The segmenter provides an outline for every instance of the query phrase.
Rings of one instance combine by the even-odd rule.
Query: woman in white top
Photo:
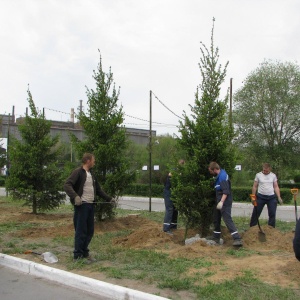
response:
[[[257,219],[260,215],[265,205],[267,205],[269,218],[268,221],[268,225],[275,227],[276,220],[277,200],[278,198],[279,203],[282,204],[282,200],[280,194],[280,190],[278,185],[277,178],[275,174],[271,172],[271,167],[269,163],[264,163],[262,172],[257,173],[255,177],[254,182],[252,189],[252,194],[257,195],[257,213],[254,207],[253,210],[250,222],[250,227],[257,225]],[[258,214],[256,217],[256,213]]]

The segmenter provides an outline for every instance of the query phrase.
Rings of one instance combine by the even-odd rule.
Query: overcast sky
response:
[[[149,129],[149,99],[150,89],[154,94],[152,100],[152,127],[158,134],[177,133],[178,118],[163,106],[157,98],[177,115],[181,116],[183,111],[190,112],[189,104],[194,104],[194,93],[201,80],[198,64],[201,56],[200,40],[209,48],[213,16],[215,20],[214,44],[219,47],[220,61],[223,66],[229,60],[226,80],[221,88],[226,91],[230,84],[230,78],[233,78],[233,93],[242,86],[242,81],[266,59],[299,62],[300,58],[300,0],[72,0],[0,0],[0,35],[1,39],[0,56],[0,89],[1,105],[0,114],[10,114],[14,105],[16,116],[24,115],[28,104],[27,88],[29,84],[36,106],[41,110],[44,106],[47,119],[68,121],[72,107],[76,112],[81,99],[85,108],[87,103],[86,88],[95,88],[95,80],[91,77],[99,62],[98,48],[101,52],[104,71],[108,72],[111,67],[116,85],[120,90],[119,102],[126,114],[125,125],[129,127]]]

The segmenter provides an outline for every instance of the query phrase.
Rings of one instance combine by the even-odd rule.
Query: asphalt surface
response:
[[[35,276],[6,267],[0,266],[0,300],[30,300],[34,299],[37,300],[41,299],[46,300],[62,299],[67,300],[94,300],[98,299],[103,300],[109,300],[109,298],[102,297],[98,295],[67,286],[68,285],[59,284],[51,280],[47,280],[41,277]]]
[[[134,197],[124,196],[119,199],[118,203],[118,207],[125,209],[138,210],[146,210],[157,211],[165,211],[164,201],[163,198],[151,198],[151,200],[146,197]],[[295,206],[278,205],[277,208],[276,219],[283,221],[291,222],[295,221]],[[234,202],[232,206],[232,216],[246,217],[250,219],[253,209],[253,205],[250,203],[238,203]],[[265,206],[259,219],[268,219],[268,214],[267,207]],[[297,212],[298,210],[300,214],[300,207],[297,207]]]
[[[119,199],[118,204],[119,208],[135,210],[161,211],[165,211],[164,201],[163,198],[156,198],[142,197],[138,197],[124,196]],[[295,213],[295,207],[290,205],[291,206],[283,205],[278,205],[277,209],[276,218],[278,220],[291,222],[296,220]],[[232,216],[249,217],[249,222],[252,212],[254,206],[250,203],[240,203],[234,202],[232,208]],[[267,207],[265,206],[259,219],[268,219]],[[0,196],[6,196],[5,188],[0,187]],[[300,207],[297,205],[297,209],[300,217]],[[68,198],[66,201],[68,202]]]

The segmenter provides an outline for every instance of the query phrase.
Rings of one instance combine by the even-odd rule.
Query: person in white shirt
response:
[[[282,200],[280,194],[280,190],[278,185],[277,178],[275,174],[271,172],[271,167],[269,163],[264,163],[262,172],[257,173],[255,177],[254,182],[252,189],[252,194],[256,195],[257,207],[257,212],[254,206],[250,222],[250,227],[257,225],[257,221],[265,205],[267,205],[269,218],[268,221],[268,225],[275,228],[276,218],[277,202],[277,198],[280,204],[282,204]]]

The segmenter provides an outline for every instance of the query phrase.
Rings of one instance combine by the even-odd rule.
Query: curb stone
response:
[[[79,275],[62,270],[50,267],[30,261],[0,253],[0,265],[14,269],[18,271],[50,280],[60,284],[69,286],[91,293],[111,299],[120,300],[168,300],[168,298],[161,297],[136,290],[112,284]]]

